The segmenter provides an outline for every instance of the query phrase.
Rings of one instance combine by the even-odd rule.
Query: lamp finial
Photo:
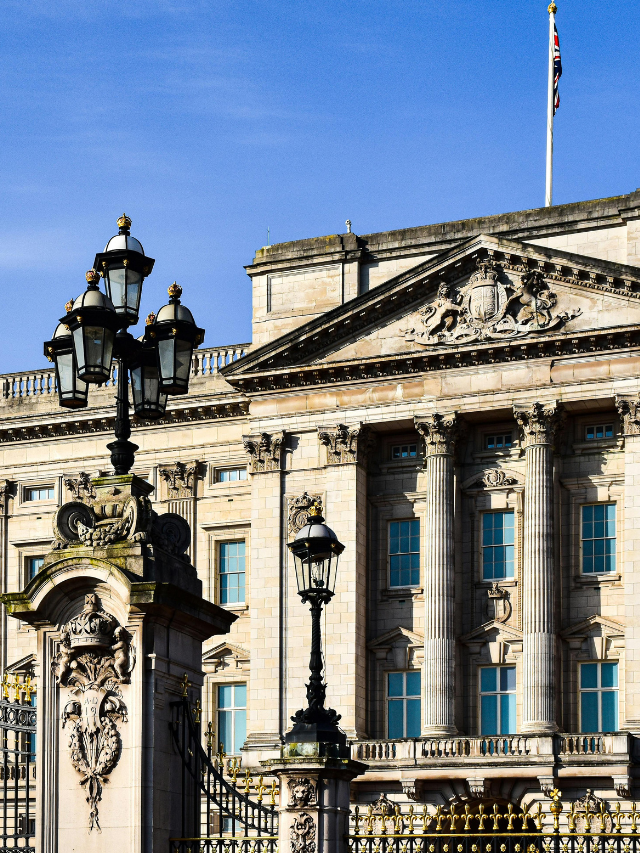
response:
[[[172,300],[179,299],[182,294],[182,288],[175,280],[168,289],[168,293]]]
[[[548,13],[551,14],[555,14],[557,11],[557,7],[555,3],[556,2],[551,2],[549,6],[548,7]]]
[[[131,218],[124,213],[118,218],[117,223],[119,229],[130,229],[132,222]]]

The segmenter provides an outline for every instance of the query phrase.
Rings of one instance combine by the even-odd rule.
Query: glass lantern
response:
[[[339,556],[344,551],[344,545],[340,543],[334,531],[325,524],[318,505],[314,505],[310,511],[308,520],[288,546],[294,558],[298,591],[303,600],[311,595],[322,596],[329,600],[334,593]]]
[[[102,253],[95,254],[94,268],[103,276],[107,295],[113,304],[115,310],[123,322],[122,325],[133,325],[137,323],[143,282],[144,278],[151,273],[154,263],[154,259],[146,257],[141,243],[130,235],[131,219],[124,214],[118,219],[119,233],[110,240]]]
[[[99,276],[93,269],[85,274],[89,285],[86,291],[71,304],[67,303],[68,313],[60,322],[69,328],[72,333],[78,377],[88,383],[102,383],[110,379],[115,334],[121,323],[109,298],[102,294],[98,287]]]
[[[131,364],[131,381],[135,414],[139,417],[152,420],[163,417],[166,411],[167,395],[161,391],[157,355],[154,347],[143,343]]]
[[[170,297],[170,303],[162,307],[155,318],[149,323],[145,336],[146,340],[154,339],[157,347],[161,391],[171,395],[187,394],[188,390],[193,349],[204,341],[204,330],[197,327],[190,311],[180,303],[181,287],[174,282],[168,290]]]
[[[59,398],[59,404],[63,407],[72,409],[85,408],[88,404],[88,388],[87,383],[78,377],[76,361],[72,335],[61,322],[54,332],[53,339],[44,343],[44,354],[51,361],[55,363],[56,381]]]

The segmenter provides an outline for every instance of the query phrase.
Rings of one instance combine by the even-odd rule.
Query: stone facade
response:
[[[380,796],[443,804],[457,798],[535,799],[557,783],[568,797],[591,788],[610,799],[639,795],[634,785],[636,737],[640,736],[640,543],[640,192],[617,198],[365,236],[345,234],[260,249],[248,270],[254,286],[254,344],[197,352],[189,395],[172,399],[164,422],[138,424],[136,473],[151,483],[154,509],[183,515],[193,527],[189,551],[208,598],[239,616],[227,637],[210,640],[203,656],[205,712],[221,738],[221,714],[243,714],[237,705],[218,707],[223,686],[247,684],[245,767],[276,758],[290,717],[304,701],[310,639],[309,614],[299,599],[286,543],[312,499],[320,501],[328,523],[345,545],[335,596],[324,616],[327,698],[352,742],[352,757],[370,765],[353,783],[353,796],[370,803]],[[3,376],[0,406],[0,544],[5,592],[22,590],[50,545],[52,515],[66,500],[83,500],[88,476],[107,472],[105,445],[113,419],[112,388],[92,389],[89,409],[70,414],[57,407],[51,370]],[[34,630],[3,618],[3,668],[39,672]],[[610,507],[607,572],[588,571],[588,531],[584,507]],[[580,736],[590,700],[604,720],[602,690],[608,686],[618,703],[615,730]],[[502,708],[503,734],[493,734],[483,673],[494,669],[509,682],[495,701]],[[403,737],[390,739],[390,673],[402,675]],[[488,517],[514,534],[506,562],[497,558],[486,526]],[[418,730],[410,717],[407,674],[420,674]],[[598,664],[595,699],[584,700],[583,664]],[[244,542],[244,595],[232,575],[243,565],[226,546]],[[415,521],[407,550],[399,541],[397,523]]]

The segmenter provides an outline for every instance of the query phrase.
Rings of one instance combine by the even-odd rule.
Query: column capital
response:
[[[563,423],[564,411],[562,405],[554,401],[545,405],[537,401],[524,408],[514,407],[514,415],[522,435],[522,444],[525,449],[534,445],[553,445],[555,437]]]
[[[337,424],[335,428],[329,429],[318,427],[318,437],[320,444],[327,448],[327,460],[328,464],[360,463],[365,464],[368,455],[374,444],[375,440],[369,427],[360,423],[354,426],[348,426],[344,424]]]
[[[464,433],[462,423],[457,412],[445,414],[434,413],[415,420],[415,427],[425,442],[425,456],[442,455],[453,455],[457,443]]]
[[[640,395],[630,396],[616,394],[614,399],[617,411],[622,420],[623,435],[640,435]]]
[[[282,431],[274,433],[263,432],[243,436],[243,445],[245,450],[249,455],[249,469],[251,474],[277,471],[281,470],[286,433]]]

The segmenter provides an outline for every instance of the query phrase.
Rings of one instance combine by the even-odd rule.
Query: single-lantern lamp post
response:
[[[310,662],[310,677],[306,692],[308,707],[297,711],[291,719],[295,724],[285,737],[285,743],[319,742],[346,746],[346,734],[337,726],[341,716],[330,708],[325,708],[326,686],[323,680],[323,663],[321,629],[322,606],[330,601],[334,594],[339,556],[345,547],[337,538],[334,532],[325,524],[318,504],[313,504],[308,520],[288,546],[294,558],[298,591],[303,603],[310,603],[312,626]]]
[[[138,322],[143,280],[153,269],[154,259],[147,257],[139,241],[130,235],[131,219],[124,214],[118,220],[119,233],[108,242],[105,251],[96,255],[93,268],[86,273],[87,289],[80,297],[65,304],[67,314],[61,319],[52,339],[44,344],[46,357],[55,363],[60,406],[71,408],[86,407],[88,403],[87,384],[102,384],[111,378],[112,361],[116,361],[117,380],[115,440],[107,445],[116,474],[128,474],[134,463],[137,446],[129,441],[131,433],[129,394],[129,375],[131,380],[135,416],[149,420],[161,418],[165,413],[168,395],[187,394],[193,349],[204,341],[204,329],[198,328],[189,309],[179,303],[182,290],[175,282],[169,289],[170,303],[147,318],[147,332],[136,340],[127,329]],[[105,284],[105,294],[99,288],[101,275]]]

